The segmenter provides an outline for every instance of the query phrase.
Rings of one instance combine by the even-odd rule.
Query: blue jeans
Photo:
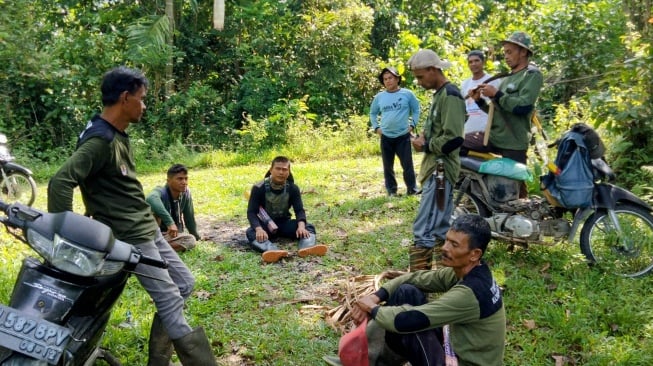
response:
[[[296,233],[298,226],[298,221],[295,219],[290,219],[282,222],[278,221],[275,221],[278,227],[277,232],[273,234],[269,232],[266,225],[260,225],[266,232],[268,234],[269,240],[274,240],[279,237],[294,239],[298,239]],[[246,231],[246,236],[249,242],[256,241],[256,232],[253,227],[249,227]],[[316,235],[316,231],[315,226],[309,223],[305,223],[305,227],[307,231],[315,235]]]
[[[448,180],[444,179],[445,183],[445,202],[442,210],[438,209],[436,198],[436,183],[435,176],[431,175],[424,183],[422,187],[422,194],[417,214],[413,226],[414,244],[426,248],[430,248],[435,246],[435,240],[440,239],[443,241],[450,226],[450,222],[453,209],[453,194],[452,187]]]
[[[185,299],[189,297],[193,290],[195,283],[194,277],[188,268],[175,251],[163,237],[159,229],[157,229],[154,239],[148,242],[134,244],[145,255],[159,259],[164,258],[168,263],[168,268],[166,269],[140,264],[135,269],[136,277],[153,300],[159,316],[171,339],[178,339],[190,333],[192,329],[185,318],[183,312]]]

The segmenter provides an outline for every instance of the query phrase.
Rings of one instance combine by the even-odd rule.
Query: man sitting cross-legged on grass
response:
[[[282,258],[288,256],[288,252],[280,249],[270,241],[271,238],[280,237],[299,239],[298,256],[303,257],[310,255],[324,255],[328,248],[324,245],[316,244],[316,232],[314,226],[307,222],[299,187],[294,184],[294,180],[290,171],[290,162],[288,158],[283,156],[277,156],[273,160],[264,180],[254,185],[251,190],[248,204],[247,215],[250,225],[246,232],[248,243],[255,250],[263,253],[262,257],[265,262],[276,262]],[[290,210],[291,206],[295,214],[295,219],[291,219]]]
[[[193,202],[188,183],[188,170],[184,165],[178,164],[174,164],[167,170],[167,179],[166,184],[162,187],[157,187],[147,196],[146,200],[151,207],[154,215],[166,240],[176,251],[185,251],[194,248],[197,240],[200,240],[200,236],[197,230],[197,225],[195,219]]]
[[[332,365],[358,366],[373,365],[402,365],[408,360],[412,366],[432,365],[445,365],[445,353],[449,360],[457,360],[459,366],[502,366],[505,342],[506,321],[501,292],[495,281],[487,264],[481,259],[491,238],[490,225],[478,215],[464,215],[455,220],[448,231],[442,250],[442,267],[435,270],[425,270],[408,273],[387,282],[377,291],[358,300],[352,309],[352,318],[358,324],[369,321],[365,330],[355,342],[341,342],[339,357],[325,356],[325,361]],[[436,299],[429,301],[425,293],[441,293]]]

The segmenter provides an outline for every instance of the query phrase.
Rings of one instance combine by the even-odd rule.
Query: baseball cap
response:
[[[383,84],[383,75],[385,72],[389,72],[396,77],[399,78],[399,82],[401,82],[401,77],[399,73],[396,68],[392,67],[384,67],[378,76],[378,79],[381,84]]]
[[[428,49],[421,49],[410,58],[408,62],[408,66],[411,70],[420,69],[425,69],[429,67],[433,67],[444,70],[448,68],[452,65],[449,61],[441,60],[437,54],[433,51]]]
[[[532,48],[532,41],[530,36],[524,32],[520,31],[515,31],[517,32],[512,33],[508,39],[503,40],[502,43],[511,43],[519,46],[529,51],[531,56],[534,52]]]

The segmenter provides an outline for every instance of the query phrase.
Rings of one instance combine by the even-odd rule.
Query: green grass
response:
[[[322,365],[322,355],[336,353],[339,335],[324,322],[324,310],[306,305],[322,306],[326,309],[339,305],[334,299],[342,280],[361,274],[377,274],[387,269],[405,269],[408,264],[407,246],[411,238],[411,229],[419,197],[385,197],[380,157],[301,159],[291,167],[303,194],[309,220],[317,226],[319,242],[329,245],[330,251],[325,257],[306,259],[295,257],[270,265],[262,264],[260,256],[241,245],[247,224],[245,191],[263,176],[273,152],[247,158],[244,165],[234,164],[238,157],[219,154],[198,156],[188,165],[197,166],[190,173],[191,185],[202,234],[210,238],[182,256],[197,278],[196,292],[188,302],[186,314],[192,325],[204,325],[212,342],[214,353],[222,365]],[[494,241],[486,255],[503,290],[508,322],[505,365],[556,365],[554,356],[566,357],[566,365],[653,365],[653,306],[651,277],[628,279],[606,274],[587,266],[579,254],[578,243],[565,243],[550,247],[533,245],[527,250],[520,248],[510,252],[506,244]],[[115,309],[104,343],[128,365],[145,365],[148,332],[154,306],[133,277]],[[22,256],[26,254],[25,248],[2,233],[0,251],[0,299],[6,303]],[[141,175],[146,192],[164,181],[164,173]],[[46,186],[41,183],[35,207],[45,208]],[[132,327],[121,327],[129,310],[133,315]],[[76,198],[76,207],[81,213],[81,200]],[[284,246],[294,251],[294,242]]]

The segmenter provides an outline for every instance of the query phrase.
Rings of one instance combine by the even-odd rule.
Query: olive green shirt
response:
[[[442,159],[444,163],[445,175],[446,179],[453,185],[457,182],[460,169],[459,146],[446,154],[442,149],[458,141],[462,145],[466,110],[465,103],[458,88],[451,83],[447,83],[434,93],[431,106],[424,127],[424,131],[427,149],[424,153],[419,174],[419,180],[422,185],[433,173],[437,167],[437,160]]]
[[[529,65],[528,67],[502,79],[497,95],[493,98],[495,107],[489,139],[490,144],[498,148],[512,150],[527,150],[529,146],[531,123],[531,118],[535,108],[535,104],[543,84],[543,75],[536,67]],[[481,98],[477,104],[487,113],[490,106]]]
[[[377,306],[372,312],[374,319],[385,329],[393,332],[406,334],[440,327],[449,324],[451,345],[458,358],[459,366],[501,366],[503,362],[506,332],[506,319],[501,292],[492,275],[488,266],[484,263],[472,269],[462,280],[457,278],[452,268],[447,267],[431,271],[416,271],[401,276],[387,282],[381,288],[390,296],[401,284],[411,284],[426,293],[441,293],[438,298],[420,306],[403,305],[399,306]],[[415,320],[420,312],[428,323],[417,325]],[[400,331],[396,328],[419,328]]]
[[[73,190],[79,185],[86,211],[85,214],[109,226],[117,239],[133,244],[153,240],[157,225],[149,205],[145,200],[142,186],[136,177],[135,166],[130,147],[128,135],[115,129],[100,118],[96,117],[89,123],[104,124],[104,136],[91,137],[82,143],[51,179],[48,188],[48,210],[52,212],[73,211]]]

